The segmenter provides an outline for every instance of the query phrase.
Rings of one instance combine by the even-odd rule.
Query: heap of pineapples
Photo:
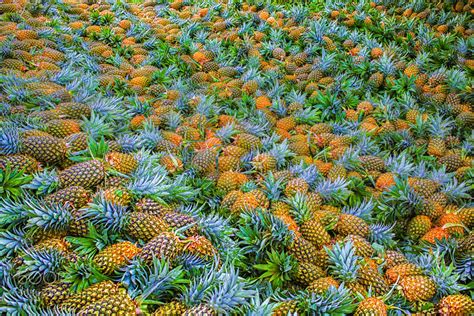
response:
[[[0,291],[0,311],[9,315],[370,315],[468,315],[474,313],[474,304],[468,291],[472,285],[474,211],[472,201],[474,114],[472,104],[472,3],[468,1],[367,1],[313,2],[291,5],[274,1],[219,2],[186,0],[133,2],[99,1],[9,1],[0,4]]]

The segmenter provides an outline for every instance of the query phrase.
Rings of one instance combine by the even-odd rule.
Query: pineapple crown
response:
[[[82,131],[86,133],[90,137],[94,139],[99,139],[103,137],[111,138],[114,134],[115,131],[110,122],[107,118],[98,114],[94,111],[92,111],[90,118],[85,118],[82,120],[81,127]]]
[[[275,179],[275,178],[272,172],[270,171],[264,178],[264,179],[262,183],[263,189],[266,195],[270,200],[271,201],[278,201],[280,198],[284,184],[284,180],[283,178]]]
[[[354,282],[357,278],[360,267],[358,261],[361,258],[355,255],[355,247],[351,241],[348,241],[343,244],[341,243],[337,243],[333,245],[331,249],[324,247],[329,257],[330,268],[334,274],[341,280],[345,282]]]
[[[380,151],[380,149],[376,141],[368,135],[364,134],[359,134],[357,143],[353,146],[353,151],[352,149],[348,154],[348,150],[344,153],[349,155],[350,153],[354,154],[356,153],[360,155],[377,155]],[[353,161],[350,158],[346,164],[345,168],[349,170],[351,169],[349,168],[356,168],[357,164],[354,165],[355,161]]]
[[[456,263],[456,269],[455,274],[459,275],[459,279],[463,282],[465,282],[474,278],[474,272],[472,268],[472,256],[468,254],[462,254],[457,258]]]
[[[210,292],[207,293],[206,300],[211,307],[218,313],[228,314],[234,312],[241,306],[246,304],[247,299],[254,295],[255,291],[251,289],[248,283],[241,278],[239,276],[238,270],[236,270],[232,267],[224,269],[218,272],[215,285]]]
[[[73,219],[69,205],[62,205],[46,202],[28,196],[25,200],[25,208],[28,216],[27,227],[39,228],[47,231],[50,230],[56,231],[65,230]]]
[[[281,98],[277,98],[272,100],[272,104],[270,108],[273,112],[277,114],[278,116],[283,117],[287,115],[287,109],[286,105],[283,100],[279,99]],[[272,92],[275,93],[276,90],[274,88]],[[275,85],[276,88],[279,85]]]
[[[294,273],[298,263],[291,255],[281,252],[272,251],[266,254],[268,258],[265,263],[257,264],[253,266],[257,271],[262,271],[259,277],[260,280],[266,281],[271,283],[275,287],[281,287],[287,282],[291,281],[293,273]]]
[[[375,205],[372,199],[366,199],[354,206],[345,205],[343,208],[341,213],[353,215],[361,218],[365,220],[365,221],[369,221],[370,220],[372,216],[371,216],[374,209]]]
[[[13,169],[12,171],[10,163],[4,169],[0,169],[0,197],[13,198],[17,198],[23,194],[22,187],[27,184],[32,180],[32,176],[26,175],[23,170]]]
[[[20,225],[26,221],[28,217],[28,214],[25,209],[24,205],[21,201],[17,199],[5,198],[1,197],[0,200],[0,227],[15,226]]]
[[[12,287],[12,289],[4,292],[2,296],[3,303],[0,311],[7,313],[9,315],[20,315],[28,310],[36,313],[32,313],[29,315],[37,315],[38,307],[40,305],[39,292],[31,288],[25,287],[20,288]]]
[[[262,297],[264,297],[264,294],[261,294],[259,290],[257,289],[254,296],[250,297],[248,304],[243,307],[239,312],[247,316],[267,315],[271,315],[273,311],[277,308],[277,303],[272,303],[269,297],[262,301]]]
[[[336,160],[335,165],[339,165],[344,167],[344,169],[349,170],[353,170],[357,169],[360,165],[359,152],[357,149],[353,149],[353,147],[351,147],[347,150],[346,150],[340,158]]]
[[[143,127],[139,132],[136,139],[136,148],[142,148],[146,150],[153,150],[156,146],[163,138],[160,129],[153,124],[153,123],[149,121],[145,121]]]
[[[105,97],[99,94],[95,99],[91,100],[89,104],[93,113],[100,118],[95,120],[99,120],[102,118],[115,118],[126,117],[124,102],[122,97],[114,97],[116,96],[109,97]],[[91,126],[95,129],[101,127],[99,121]]]
[[[276,159],[278,169],[279,168],[281,168],[285,166],[287,162],[287,158],[291,158],[295,155],[289,148],[287,140],[285,140],[280,143],[274,143],[272,147],[268,152],[271,155]]]
[[[53,248],[39,249],[29,248],[31,249],[24,250],[22,255],[23,263],[24,264],[19,267],[16,275],[27,284],[37,285],[38,283],[51,282],[57,279],[62,268],[65,258],[61,252]]]
[[[428,177],[430,179],[443,186],[451,182],[451,181],[454,176],[453,174],[449,173],[446,172],[446,166],[442,165],[439,169],[434,168],[429,172]]]
[[[258,189],[258,185],[254,182],[252,181],[248,181],[241,185],[241,187],[240,190],[245,193],[254,190]]]
[[[103,159],[109,151],[109,146],[103,137],[98,141],[91,137],[89,137],[87,142],[88,144],[87,149],[81,151],[75,152],[68,158],[71,160],[77,162],[82,162],[97,158],[99,159]]]
[[[320,114],[321,116],[321,111],[317,109],[307,108],[303,109],[301,109],[295,112],[293,115],[297,123],[302,124],[314,125],[315,124],[321,121]]]
[[[403,219],[421,209],[424,204],[423,198],[416,194],[413,189],[409,186],[406,178],[395,178],[395,185],[381,195],[384,203],[379,205],[379,218],[384,222],[394,223],[397,220]]]
[[[219,245],[225,247],[234,242],[229,238],[234,234],[234,229],[229,223],[230,219],[222,216],[214,212],[207,214],[203,212],[204,205],[199,206],[195,204],[189,204],[187,205],[182,205],[179,207],[179,211],[192,217],[198,222],[198,226],[201,234],[202,234],[207,238],[215,245]]]
[[[129,134],[123,134],[116,138],[116,140],[119,145],[121,149],[121,152],[126,153],[132,153],[137,149],[139,142],[139,138],[137,135]]]
[[[452,179],[441,188],[441,192],[445,194],[450,202],[460,204],[464,201],[472,200],[472,195],[470,195],[472,188],[472,181],[466,182],[458,182],[457,178],[453,177]]]
[[[1,246],[0,255],[2,258],[6,257],[10,257],[18,253],[21,249],[29,248],[29,241],[25,233],[22,229],[14,228],[10,231],[4,231],[0,232],[0,248]],[[1,271],[0,274],[1,276]],[[0,283],[1,285],[1,280]]]
[[[263,151],[270,151],[274,145],[280,142],[281,137],[275,133],[270,134],[272,135],[268,135],[262,138],[262,147]]]
[[[311,312],[311,314],[320,315],[339,315],[352,314],[356,306],[353,295],[352,296],[351,291],[342,284],[337,288],[332,286],[322,294],[318,295],[312,292],[309,297],[304,297],[304,305],[306,305]]]
[[[451,129],[452,131],[453,125],[453,121],[442,118],[440,115],[433,115],[435,116],[430,116],[428,119],[428,129],[431,135],[435,137],[438,137],[443,138],[450,134]]]
[[[285,201],[289,206],[290,204],[291,209],[290,211],[297,223],[301,224],[309,220],[313,217],[313,215],[307,204],[307,196],[301,192],[297,192],[295,195],[289,198],[285,199]]]
[[[132,179],[127,185],[127,189],[137,196],[148,196],[161,203],[166,204],[166,202],[175,201],[191,201],[197,194],[199,191],[186,184],[188,180],[185,174],[181,174],[173,179],[167,178],[162,166],[148,169],[149,170],[143,169],[144,165],[140,165],[140,171],[136,170]],[[157,171],[152,173],[144,175],[143,172],[149,173],[150,170]]]
[[[225,143],[229,143],[234,135],[238,132],[237,131],[235,128],[233,123],[229,123],[224,126],[216,130],[215,133],[216,137],[217,137]]]
[[[312,187],[320,180],[322,179],[322,177],[317,168],[315,165],[311,165],[305,166],[303,162],[298,163],[300,164],[294,165],[290,166],[290,171],[295,177],[303,179],[306,183]]]
[[[433,253],[427,253],[413,257],[412,259],[416,265],[422,268],[426,275],[430,276],[436,284],[437,291],[436,298],[439,299],[447,295],[458,293],[467,289],[467,287],[459,283],[460,275],[456,273],[455,266],[453,262],[447,266],[446,261],[446,253],[436,251]]]
[[[89,223],[88,226],[88,234],[84,237],[77,237],[69,236],[65,238],[74,248],[75,252],[82,256],[92,257],[102,250],[108,246],[112,244],[118,239],[118,235],[109,233],[111,232],[105,230],[99,233],[96,228],[93,224]]]
[[[465,72],[461,70],[456,69],[452,69],[448,71],[447,72],[447,84],[451,92],[452,91],[464,91],[468,85],[468,79]]]
[[[394,75],[396,72],[396,68],[391,56],[386,54],[383,54],[380,59],[376,62],[377,69],[383,74],[386,76]]]
[[[167,126],[169,130],[176,130],[182,123],[183,118],[182,117],[179,113],[173,111],[171,112],[166,114],[165,117],[166,126]]]
[[[398,155],[394,155],[387,158],[386,162],[386,166],[389,171],[395,174],[400,176],[405,177],[411,174],[414,169],[414,165],[411,160],[410,156],[407,155],[406,151]]]
[[[186,272],[179,266],[172,268],[168,262],[163,259],[153,258],[151,264],[146,264],[142,258],[136,257],[122,271],[121,281],[127,288],[128,294],[133,298],[138,298],[142,301],[149,300],[158,300],[166,296],[171,295],[177,291],[181,292],[189,281],[184,278]]]
[[[82,291],[92,285],[103,281],[108,280],[108,277],[102,274],[97,268],[94,262],[92,257],[83,257],[73,261],[69,261],[64,265],[63,270],[59,273],[63,282],[70,284],[70,289],[74,292],[78,292]]]
[[[325,201],[330,202],[342,202],[347,198],[350,193],[350,190],[346,188],[349,184],[345,179],[341,178],[337,178],[337,179],[333,181],[329,179],[325,179],[316,184],[315,190]]]
[[[94,224],[102,227],[112,232],[117,232],[124,231],[128,224],[129,217],[127,216],[129,212],[128,212],[127,208],[121,205],[113,204],[112,202],[108,201],[102,196],[97,196],[84,210],[83,218],[87,218]]]
[[[242,251],[246,254],[255,255],[259,257],[265,254],[265,252],[270,250],[288,246],[292,243],[294,237],[293,233],[289,230],[287,225],[281,219],[270,213],[259,209],[256,210],[243,212],[240,216],[240,230],[235,234],[239,237],[242,247]]]
[[[307,97],[305,93],[292,89],[287,95],[287,100],[288,104],[294,103],[298,103],[304,105],[306,101]]]
[[[395,235],[392,231],[395,225],[385,225],[377,223],[378,224],[374,224],[370,225],[370,232],[368,238],[369,241],[376,244],[381,245],[388,247],[392,247],[397,243],[392,239],[396,236]]]
[[[49,194],[53,192],[58,188],[60,184],[58,175],[55,169],[50,170],[44,169],[41,171],[36,173],[30,183],[23,186],[22,188],[35,190],[37,195],[44,195]]]
[[[20,133],[17,127],[10,126],[5,126],[0,129],[0,154],[3,155],[15,154],[19,152],[21,146],[20,137]]]
[[[211,118],[215,116],[219,113],[220,109],[216,106],[216,101],[214,96],[201,95],[199,99],[201,99],[200,100],[196,107],[196,113],[202,114],[203,115],[208,118]]]
[[[14,271],[12,262],[9,260],[2,259],[1,261],[0,259],[0,285],[2,289],[7,293],[10,292],[6,290],[12,290],[17,286],[15,283],[12,272]]]
[[[244,128],[244,130],[248,133],[256,136],[259,137],[267,135],[270,131],[270,124],[264,113],[260,111],[256,111],[252,116],[247,119],[242,121],[239,125]]]

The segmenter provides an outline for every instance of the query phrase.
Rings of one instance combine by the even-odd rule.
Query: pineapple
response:
[[[179,316],[183,315],[186,311],[186,307],[182,302],[178,301],[172,301],[170,302],[165,304],[161,306],[156,310],[152,313],[152,316]]]
[[[437,240],[448,239],[450,235],[449,234],[446,229],[445,229],[441,227],[435,227],[431,229],[428,232],[422,236],[421,240],[425,241],[429,243],[434,244]]]
[[[168,211],[167,207],[161,204],[150,198],[143,198],[141,199],[135,203],[135,211],[140,212],[146,213],[159,216],[163,216],[164,214],[168,212]]]
[[[399,283],[402,289],[404,297],[410,302],[421,301],[427,301],[433,298],[436,293],[436,285],[434,281],[430,277],[421,275],[417,275],[413,276],[407,276],[401,279],[400,283]]]
[[[93,187],[100,183],[104,179],[105,175],[105,170],[104,165],[101,161],[97,160],[91,160],[82,163],[78,163],[60,172],[58,176],[60,187],[80,186],[86,189]]]
[[[341,214],[338,220],[335,228],[336,232],[344,236],[351,235],[349,234],[356,235],[360,236],[366,238],[369,234],[369,227],[366,222],[362,219],[356,216],[348,214]]]
[[[106,228],[125,233],[131,237],[138,240],[142,240],[146,242],[151,240],[156,236],[165,231],[169,228],[168,224],[159,216],[143,212],[130,212],[123,206],[111,203],[102,197],[97,197],[94,200],[85,211],[83,218],[88,219],[95,224],[101,225]]]
[[[188,242],[184,248],[184,250],[203,259],[208,261],[213,259],[215,256],[219,256],[217,250],[207,238],[203,236],[196,235],[189,238],[184,242]]]
[[[154,257],[161,258],[165,258],[168,260],[173,260],[176,256],[180,254],[183,249],[183,243],[176,234],[169,232],[163,232],[158,235],[154,238],[149,241],[143,246],[142,250],[138,256],[142,258],[147,262],[151,262]]]
[[[330,277],[323,277],[316,280],[311,283],[311,284],[305,289],[311,293],[322,294],[327,291],[330,287],[333,287],[338,288],[340,283],[333,278],[329,276]]]
[[[80,119],[83,117],[89,118],[91,114],[91,109],[88,105],[81,103],[71,102],[67,102],[69,103],[60,103],[56,108],[57,112],[58,112],[62,115],[71,119]]]
[[[45,197],[46,201],[56,204],[64,205],[68,204],[74,208],[77,209],[84,207],[90,201],[91,195],[89,191],[80,186],[71,186],[60,190]]]
[[[414,217],[413,217],[408,224],[407,231],[407,235],[410,239],[414,240],[418,240],[419,239],[423,236],[431,229],[432,225],[432,223],[430,217],[423,215],[418,215]]]
[[[171,211],[164,214],[163,219],[170,227],[176,230],[180,229],[179,230],[187,236],[192,236],[197,234],[198,229],[196,220],[191,216],[178,212]],[[187,228],[184,230],[183,232],[183,228]]]
[[[127,241],[123,242],[120,242],[109,246],[102,250],[94,257],[93,261],[97,266],[100,272],[110,275],[118,268],[124,265],[131,259],[135,256],[140,253],[140,248],[133,244]]]
[[[137,168],[138,164],[137,160],[131,154],[127,154],[115,152],[109,152],[105,157],[106,162],[107,160],[108,165],[117,171],[124,174],[129,174],[131,173]]]
[[[137,315],[137,304],[125,293],[125,289],[117,294],[112,295],[108,295],[96,301],[89,304],[81,309],[77,314],[78,316],[97,315],[110,315],[119,314],[125,316],[133,316]]]
[[[331,237],[318,219],[310,219],[301,224],[300,228],[300,232],[305,239],[309,241],[318,248],[320,248],[325,245],[330,243]]]
[[[376,268],[373,267],[368,264],[362,264],[358,272],[358,282],[362,285],[366,287],[367,289],[371,288],[374,293],[378,295],[384,295],[389,291],[389,287],[386,281]]]
[[[300,178],[295,178],[288,181],[288,182],[284,190],[285,195],[289,197],[293,196],[297,193],[305,193],[309,190],[309,186],[307,182],[304,179]]]
[[[449,154],[439,158],[438,162],[442,165],[446,166],[446,171],[449,172],[454,172],[463,166],[463,161],[462,157],[458,154]]]
[[[72,312],[76,313],[91,304],[95,302],[99,301],[104,298],[111,297],[120,293],[120,289],[119,286],[111,281],[103,281],[92,285],[78,293],[72,295],[61,303],[61,307]]]
[[[215,150],[211,149],[204,149],[204,150],[197,152],[192,161],[192,165],[195,166],[196,170],[201,173],[205,173],[205,174],[215,169],[217,156]]]
[[[252,164],[256,171],[264,173],[275,169],[276,167],[277,162],[275,157],[270,154],[266,153],[262,153],[255,156],[252,161]]]
[[[256,196],[251,192],[247,192],[238,197],[235,202],[231,207],[231,211],[238,214],[239,213],[245,211],[253,210],[260,206],[260,203]]]
[[[294,300],[286,300],[288,301],[284,301],[280,302],[276,308],[274,308],[271,315],[274,316],[284,316],[298,314],[300,310],[298,307],[298,301]]]
[[[312,263],[319,267],[321,262],[317,262],[319,257],[317,250],[314,245],[302,237],[298,236],[295,236],[292,244],[288,249],[288,253],[292,254],[298,261],[303,262]]]
[[[388,309],[386,304],[381,299],[374,297],[367,297],[360,302],[354,314],[356,316],[384,316],[388,315],[387,311]]]
[[[81,131],[80,125],[77,121],[68,119],[59,119],[57,120],[52,120],[47,123],[46,127],[46,131],[51,135],[55,137],[62,138],[66,137],[73,134],[78,133]]]
[[[30,174],[40,169],[40,165],[38,161],[32,157],[27,155],[15,154],[16,155],[0,156],[0,169],[5,170],[8,164],[11,169],[23,170],[25,173]]]
[[[452,295],[448,295],[444,297],[439,301],[438,306],[438,311],[439,315],[445,316],[456,315],[472,315],[474,312],[474,303],[470,297],[466,295],[460,294],[454,294]]]
[[[410,263],[403,263],[399,264],[389,268],[385,273],[385,275],[388,281],[393,284],[394,283],[408,276],[411,276],[422,275],[422,269],[414,264]]]
[[[255,149],[259,149],[262,146],[261,141],[259,138],[251,134],[244,133],[240,133],[242,134],[239,134],[235,137],[234,142],[235,145],[247,150]]]
[[[71,296],[72,294],[70,291],[71,284],[59,281],[46,285],[40,292],[40,297],[42,305],[50,307],[59,305],[60,304]]]
[[[48,164],[55,164],[60,162],[66,158],[67,150],[66,142],[63,140],[55,137],[49,136],[30,136],[22,141],[22,153],[30,156],[43,163]]]
[[[376,156],[362,156],[358,159],[360,159],[362,166],[365,170],[372,171],[377,171],[381,172],[384,171],[385,167],[385,162],[380,158]]]
[[[217,184],[217,188],[224,191],[224,192],[228,192],[237,189],[243,184],[248,181],[248,179],[246,175],[238,172],[232,171],[226,171],[221,174],[218,179]]]

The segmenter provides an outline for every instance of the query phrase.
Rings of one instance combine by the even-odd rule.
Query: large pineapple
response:
[[[62,139],[50,136],[30,136],[22,141],[22,152],[26,154],[31,156],[37,160],[46,164],[54,164],[60,162],[66,158],[67,150],[66,142]]]

